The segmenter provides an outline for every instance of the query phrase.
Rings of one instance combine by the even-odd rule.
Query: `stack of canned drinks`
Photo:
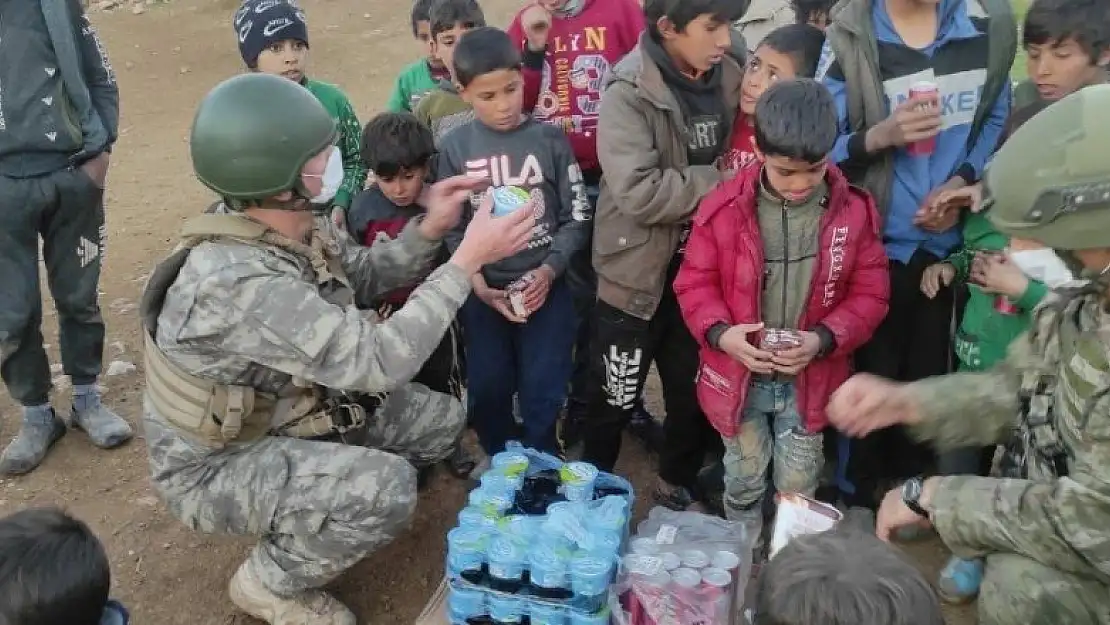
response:
[[[696,548],[673,549],[650,538],[637,538],[631,541],[630,553],[622,559],[621,568],[624,586],[621,601],[629,625],[687,625],[691,624],[728,625],[731,621],[738,582],[746,581],[746,573],[741,570],[741,560],[737,553],[731,550],[708,551]]]
[[[547,463],[536,463],[537,456],[521,451],[507,451],[495,456],[479,487],[469,495],[469,505],[459,513],[459,525],[448,533],[447,575],[450,581],[448,609],[451,625],[490,623],[501,625],[609,625],[607,599],[627,534],[632,492],[627,482],[602,473],[587,463],[570,463],[556,467],[544,467],[558,461],[546,456]]]

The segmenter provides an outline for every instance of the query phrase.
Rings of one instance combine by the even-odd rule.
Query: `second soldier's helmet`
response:
[[[988,167],[985,176],[986,200],[990,208],[988,215],[992,223],[1006,235],[1036,241],[1058,250],[1076,250],[1110,248],[1110,124],[1106,116],[1110,108],[1110,85],[1097,85],[1085,88],[1053,104],[1029,120],[1007,140]]]
[[[334,143],[337,137],[337,125],[317,98],[302,86],[285,78],[259,73],[249,73],[225,80],[210,91],[200,104],[194,119],[191,136],[191,154],[194,170],[200,181],[227,200],[235,203],[262,200],[292,189],[304,198],[307,194],[301,181],[301,172],[306,163]]]

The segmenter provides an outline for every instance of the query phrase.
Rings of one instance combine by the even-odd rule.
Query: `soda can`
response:
[[[714,568],[708,568],[703,570],[701,574],[702,582],[700,588],[702,608],[711,616],[710,622],[725,622],[730,608],[730,601],[729,590],[732,583],[732,577],[726,570]]]
[[[671,573],[671,580],[672,596],[674,600],[674,609],[681,623],[689,623],[702,622],[704,610],[700,590],[702,580],[701,575],[698,571],[690,568],[679,568]]]
[[[919,81],[910,86],[909,93],[910,99],[921,98],[926,98],[935,99],[939,97],[939,87],[935,82],[929,81]],[[934,136],[927,139],[920,140],[907,145],[906,149],[909,154],[915,156],[928,156],[932,155],[936,147],[936,137]]]
[[[710,562],[710,557],[704,551],[698,550],[686,550],[680,554],[682,566],[691,569],[698,570],[709,566]]]
[[[510,214],[524,205],[530,200],[530,194],[526,190],[513,186],[503,186],[492,189],[491,194],[493,202],[492,212],[493,216],[498,217],[504,216]]]
[[[1020,310],[1007,296],[999,294],[994,298],[994,310],[1000,314],[1007,316],[1012,316],[1018,314]]]
[[[728,572],[733,576],[738,569],[740,564],[740,559],[738,555],[730,551],[726,551],[722,550],[715,553],[712,558],[710,566],[714,568],[724,570]]]

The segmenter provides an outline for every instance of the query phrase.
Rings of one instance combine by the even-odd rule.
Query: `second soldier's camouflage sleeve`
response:
[[[423,217],[417,217],[410,221],[397,238],[379,240],[367,247],[349,244],[349,240],[341,240],[344,268],[356,292],[356,300],[363,306],[368,306],[376,297],[401,287],[409,286],[426,275],[443,246],[443,241],[427,239],[418,229]]]
[[[929,378],[908,385],[914,395],[921,420],[910,428],[910,434],[918,440],[931,442],[939,451],[997,444],[1003,441],[1019,413],[1019,396],[1021,371],[1031,366],[1033,356],[1027,332],[1012,343],[1007,359],[992,369],[984,372],[967,372]]]

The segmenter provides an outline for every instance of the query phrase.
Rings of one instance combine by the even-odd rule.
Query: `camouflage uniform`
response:
[[[911,430],[918,439],[933,441],[940,449],[1007,443],[1002,466],[1006,478],[955,476],[939,478],[932,500],[931,520],[941,538],[960,558],[985,557],[986,565],[979,601],[979,622],[984,625],[1110,624],[1110,313],[1107,308],[1110,273],[1105,270],[1087,285],[1051,294],[1035,313],[1030,331],[1012,343],[1007,359],[991,371],[959,374],[925,380],[909,385],[922,419]],[[1076,266],[1073,250],[1110,250],[1110,131],[1103,116],[1110,103],[1110,87],[1090,87],[1053,105],[1017,131],[993,160],[985,182],[993,203],[987,216],[1005,234],[1041,241]]]
[[[218,241],[204,243],[192,250],[167,294],[157,324],[156,342],[169,359],[186,370],[221,384],[247,384],[262,392],[277,393],[298,378],[330,388],[369,393],[390,393],[382,406],[372,417],[362,446],[272,436],[215,450],[181,434],[145,403],[145,425],[154,482],[174,514],[192,528],[204,532],[263,535],[249,558],[265,586],[282,596],[323,585],[403,530],[417,502],[414,464],[426,465],[446,458],[465,422],[463,410],[457,399],[408,382],[438,344],[470,290],[468,278],[452,264],[440,267],[388,321],[381,322],[374,313],[337,305],[353,297],[358,304],[417,279],[433,261],[440,243],[422,238],[413,222],[397,240],[380,242],[369,248],[347,246],[342,237],[333,240],[354,293],[340,285],[318,291],[309,260],[287,252]]]

